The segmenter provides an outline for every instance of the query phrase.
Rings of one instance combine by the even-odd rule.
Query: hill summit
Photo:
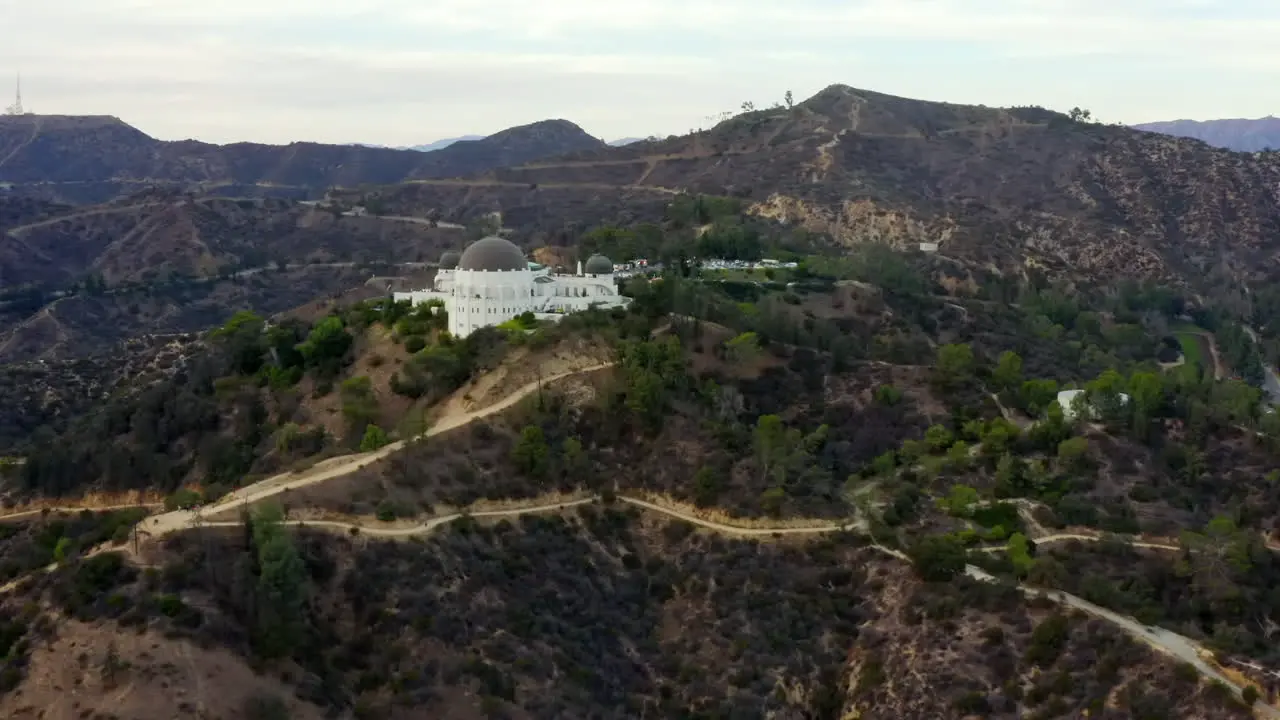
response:
[[[80,202],[100,201],[129,190],[128,185],[150,184],[263,185],[305,192],[333,187],[471,175],[504,165],[517,165],[561,154],[605,146],[603,142],[567,120],[548,120],[508,129],[483,139],[460,142],[432,152],[299,142],[284,146],[249,143],[217,145],[191,140],[169,142],[157,140],[114,117],[21,115],[0,118],[0,181],[12,184],[103,184],[96,196],[64,198]]]

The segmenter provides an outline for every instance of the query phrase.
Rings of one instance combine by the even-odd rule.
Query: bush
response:
[[[422,350],[426,347],[426,340],[421,336],[415,335],[406,338],[404,345],[406,351],[411,354],[416,353]]]

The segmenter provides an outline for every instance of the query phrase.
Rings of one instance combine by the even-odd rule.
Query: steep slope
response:
[[[299,142],[285,146],[239,143],[221,146],[193,141],[160,142],[113,117],[91,117],[24,115],[0,117],[0,181],[18,185],[101,184],[103,193],[127,184],[200,184],[300,188],[321,191],[328,187],[397,182],[409,179],[464,175],[604,145],[568,121],[550,120],[512,128],[483,139],[458,143],[430,153],[349,145],[329,145]]]
[[[907,99],[835,85],[793,108],[746,112],[705,132],[618,147],[590,149],[570,157],[496,170],[475,181],[425,181],[387,192],[389,206],[407,214],[437,210],[452,218],[500,208],[510,225],[546,231],[569,222],[592,223],[661,218],[665,191],[739,196],[753,204],[754,212],[830,234],[843,243],[883,242],[904,246],[937,241],[944,253],[1021,272],[1032,262],[1058,275],[1113,279],[1118,276],[1143,277],[1208,287],[1223,279],[1262,281],[1277,273],[1274,257],[1280,232],[1280,154],[1246,155],[1212,148],[1202,143],[1120,127],[1074,122],[1064,115],[1039,108],[996,109]]]
[[[458,229],[376,217],[343,217],[328,210],[282,200],[238,200],[220,197],[196,197],[178,192],[152,191],[136,194],[111,203],[55,214],[36,221],[8,227],[0,236],[0,284],[62,288],[95,274],[110,287],[173,276],[201,278],[276,264],[302,265],[315,263],[433,261],[445,247],[461,241]]]
[[[1201,140],[1213,146],[1232,150],[1250,152],[1280,149],[1280,118],[1273,116],[1255,119],[1222,119],[1203,121],[1181,120],[1145,123],[1132,126],[1141,130]]]

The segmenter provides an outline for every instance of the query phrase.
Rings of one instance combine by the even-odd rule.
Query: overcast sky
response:
[[[0,76],[22,70],[25,105],[38,113],[113,114],[157,138],[274,142],[303,140],[411,145],[467,133],[485,133],[546,118],[567,118],[603,139],[687,131],[747,100],[767,106],[791,89],[798,100],[834,83],[912,97],[989,105],[1036,104],[1063,110],[1079,104],[1104,121],[1136,122],[1177,118],[1254,117],[1280,113],[1280,2],[1274,0],[599,0],[0,0]]]

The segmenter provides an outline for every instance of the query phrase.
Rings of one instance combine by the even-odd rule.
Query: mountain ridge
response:
[[[253,143],[211,144],[194,140],[160,141],[114,116],[0,116],[0,181],[21,190],[26,185],[101,183],[107,185],[124,183],[168,185],[220,184],[302,188],[314,192],[333,186],[393,183],[422,178],[455,177],[604,145],[569,120],[551,119],[503,130],[481,140],[463,141],[432,152],[304,142],[276,145]],[[105,188],[99,202],[120,193],[118,188]]]
[[[1216,147],[1245,152],[1252,152],[1280,149],[1280,117],[1271,115],[1254,119],[1238,118],[1203,120],[1182,119],[1135,124],[1134,128],[1147,131],[1200,140]]]

